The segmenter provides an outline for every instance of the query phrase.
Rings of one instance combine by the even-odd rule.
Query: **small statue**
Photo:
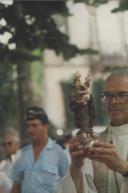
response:
[[[77,72],[74,76],[74,85],[73,89],[71,93],[71,98],[72,104],[76,105],[77,107],[77,104],[83,104],[83,102],[82,98],[85,93],[86,93],[84,87],[81,83],[80,78],[81,76],[79,72]],[[75,107],[76,106],[72,107],[75,108]]]
[[[84,92],[82,98],[83,104],[86,105],[90,99],[90,81],[91,79],[89,75],[86,77],[85,76],[84,88]]]
[[[78,129],[79,127],[80,129],[79,134],[80,132],[82,137],[81,139],[82,143],[87,144],[90,142],[90,138],[92,137],[93,131],[92,129],[94,120],[94,106],[91,93],[90,92],[90,81],[91,79],[89,75],[86,78],[85,76],[85,81],[83,85],[80,80],[81,76],[79,72],[76,72],[74,75],[74,82],[73,89],[71,90],[69,106],[72,112],[74,113],[75,117],[75,123]],[[85,140],[86,137],[86,142]]]

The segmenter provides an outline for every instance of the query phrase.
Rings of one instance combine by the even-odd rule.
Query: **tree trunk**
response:
[[[27,137],[25,129],[24,118],[25,111],[27,107],[32,105],[33,103],[33,94],[32,90],[31,73],[31,67],[30,63],[23,63],[19,62],[17,65],[18,83],[17,81],[18,87],[18,93],[19,109],[19,116],[20,130],[22,143],[25,143],[27,141]]]

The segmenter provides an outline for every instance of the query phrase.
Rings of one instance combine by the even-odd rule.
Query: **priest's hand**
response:
[[[79,167],[80,169],[83,164],[83,160],[88,157],[88,152],[89,152],[88,148],[86,149],[84,149],[84,148],[80,143],[79,139],[77,137],[73,138],[72,138],[71,142],[70,140],[69,149],[71,157],[71,165],[73,165],[75,167],[76,166],[78,170]]]
[[[85,151],[77,138],[78,137],[74,138],[73,138],[70,143],[69,147],[71,158],[70,173],[75,185],[76,191],[78,193],[83,193],[83,181],[82,168],[84,161],[84,160],[87,156],[87,151]]]
[[[93,145],[94,146],[90,148],[90,152],[88,154],[89,158],[93,160],[104,162],[107,166],[109,168],[121,174],[126,173],[124,172],[128,171],[128,162],[124,160],[120,157],[118,152],[115,146],[112,144],[106,142],[100,141],[95,141]]]

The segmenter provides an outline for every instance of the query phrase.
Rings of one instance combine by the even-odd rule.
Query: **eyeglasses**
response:
[[[105,92],[101,95],[102,99],[102,102],[105,103],[110,103],[114,97],[117,101],[118,99],[118,102],[122,103],[123,102],[124,103],[127,99],[128,101],[128,91],[120,91],[115,93],[109,92]]]
[[[10,141],[11,142],[4,142],[1,144],[3,147],[8,146],[10,146],[14,143]]]

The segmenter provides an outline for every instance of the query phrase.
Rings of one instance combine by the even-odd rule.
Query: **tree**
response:
[[[38,47],[42,50],[46,49],[44,48],[54,49],[57,54],[62,54],[66,60],[67,59],[68,59],[76,55],[76,54],[91,53],[90,49],[84,50],[86,49],[82,49],[76,48],[78,47],[74,45],[69,43],[69,40],[68,35],[64,34],[65,33],[60,32],[55,21],[53,17],[54,14],[60,14],[66,17],[70,16],[69,15],[68,9],[65,1],[14,1],[13,5],[7,6],[0,4],[0,19],[3,18],[7,21],[7,25],[1,27],[0,32],[2,34],[7,31],[12,34],[12,36],[9,40],[8,45],[4,46],[0,44],[0,50],[3,51],[1,55],[4,60],[5,56],[5,50],[6,52],[6,58],[8,54],[9,60],[10,60],[14,61],[13,62],[17,59],[17,51],[26,50],[32,51],[33,50]],[[17,49],[13,50],[9,50],[9,45],[13,43],[17,43],[16,44]],[[18,54],[18,60],[20,56]]]
[[[121,11],[122,12],[128,10],[128,0],[122,0],[120,1],[119,2],[119,6],[111,11],[113,12],[114,13]]]
[[[77,54],[87,54],[96,53],[96,51],[89,48],[85,49],[80,49],[75,45],[70,43],[68,35],[64,33],[59,30],[57,25],[53,16],[55,14],[59,14],[67,18],[70,14],[68,9],[66,5],[66,1],[17,1],[13,0],[15,1],[10,5],[5,4],[0,2],[0,22],[1,20],[0,29],[0,34],[5,35],[5,33],[10,34],[10,39],[9,37],[8,42],[4,43],[0,42],[0,54],[1,62],[5,65],[9,63],[13,68],[13,64],[17,65],[17,84],[19,100],[20,119],[21,127],[23,127],[23,117],[25,108],[32,103],[32,99],[31,78],[30,71],[31,69],[30,62],[34,60],[40,59],[40,55],[34,55],[33,52],[37,47],[41,52],[47,48],[55,50],[56,54],[61,55],[66,59],[73,57]],[[22,136],[24,136],[24,132],[23,130]]]

